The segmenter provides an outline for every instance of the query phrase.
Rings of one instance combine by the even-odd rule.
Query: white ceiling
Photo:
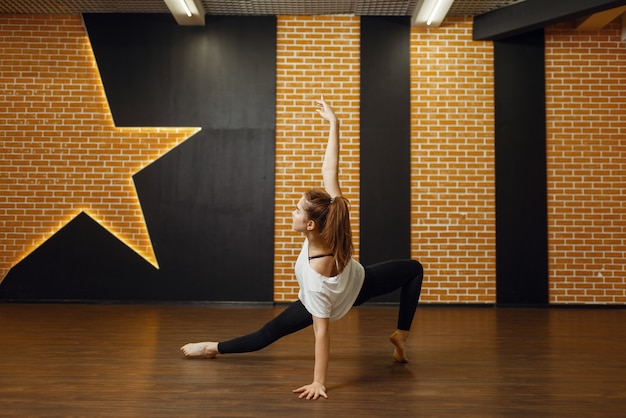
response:
[[[342,14],[392,16],[410,16],[419,0],[200,0],[207,15],[327,15]],[[0,0],[0,13],[22,14],[99,13],[170,13],[163,0]],[[473,16],[515,3],[522,0],[455,0],[447,16]]]

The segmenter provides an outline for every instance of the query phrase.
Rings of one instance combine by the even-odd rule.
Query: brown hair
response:
[[[315,222],[317,226],[320,239],[324,246],[328,247],[332,252],[337,263],[338,269],[341,273],[352,257],[353,248],[352,235],[349,214],[349,201],[341,196],[333,198],[323,189],[312,189],[304,194],[304,206],[309,218]]]

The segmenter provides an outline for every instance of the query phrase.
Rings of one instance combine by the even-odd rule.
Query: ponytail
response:
[[[324,246],[328,247],[332,252],[336,261],[338,269],[341,273],[352,257],[353,248],[352,235],[349,214],[349,201],[342,196],[331,197],[327,192],[321,189],[313,189],[305,193],[305,208],[311,220],[315,221],[318,227],[319,237]]]

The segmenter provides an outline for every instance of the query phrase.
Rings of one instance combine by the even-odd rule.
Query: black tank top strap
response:
[[[310,256],[309,255],[308,260],[312,260],[314,259],[326,257],[330,256],[334,256],[333,252],[328,254],[324,254],[320,255]]]

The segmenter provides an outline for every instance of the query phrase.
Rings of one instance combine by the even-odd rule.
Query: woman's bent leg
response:
[[[355,304],[357,306],[374,297],[389,293],[399,288],[401,289],[399,311],[397,324],[397,328],[401,330],[409,331],[419,300],[423,276],[423,267],[418,261],[412,260],[392,260],[365,267],[365,278],[363,286]]]
[[[397,329],[389,338],[394,347],[393,357],[398,362],[405,363],[409,361],[406,354],[405,345],[418,303],[421,290],[423,275],[423,268],[419,262],[412,260],[394,260],[365,267],[365,278],[364,283],[355,305],[360,305],[373,297],[389,293],[399,288],[401,289],[399,310],[397,324]]]
[[[220,354],[241,353],[257,351],[269,345],[279,339],[285,336],[305,328],[312,324],[312,316],[299,300],[292,303],[278,315],[267,323],[259,330],[246,335],[223,342],[218,343],[217,348]]]

